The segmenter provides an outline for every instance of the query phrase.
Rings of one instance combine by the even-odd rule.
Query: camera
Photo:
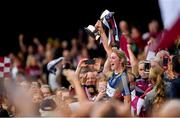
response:
[[[144,70],[145,72],[149,72],[150,68],[150,62],[149,61],[145,61],[144,66]]]
[[[166,69],[167,69],[168,65],[169,58],[167,57],[169,56],[164,56],[163,59],[163,68]]]
[[[85,61],[85,64],[95,64],[95,60],[93,59],[89,59]]]

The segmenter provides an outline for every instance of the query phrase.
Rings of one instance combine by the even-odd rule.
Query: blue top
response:
[[[128,78],[126,72],[125,71],[121,74],[116,74],[113,72],[111,77],[110,78],[108,82],[109,86],[110,86],[115,89],[120,88],[120,91],[123,96],[130,95],[130,91],[129,87],[128,83],[129,84]]]

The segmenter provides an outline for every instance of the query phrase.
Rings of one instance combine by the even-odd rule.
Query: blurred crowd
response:
[[[153,50],[156,46],[163,35],[164,30],[159,28],[159,22],[153,19],[147,26],[148,28],[148,32],[141,32],[137,26],[129,26],[126,21],[120,21],[118,25],[120,41],[120,49],[122,45],[125,47],[125,51],[120,50],[113,45],[109,45],[107,35],[100,20],[95,25],[101,36],[100,40],[96,40],[90,36],[83,37],[85,32],[81,31],[77,38],[72,38],[70,42],[66,40],[50,39],[44,44],[36,37],[32,39],[32,43],[27,44],[24,42],[26,35],[20,33],[18,39],[20,50],[16,53],[8,53],[11,60],[11,75],[12,76],[0,79],[1,86],[0,107],[0,116],[8,117],[54,117],[58,116],[65,117],[142,117],[161,116],[159,117],[172,116],[176,117],[180,115],[180,86],[180,37],[176,40],[172,46],[167,48],[168,49]],[[154,56],[150,55],[149,52],[155,52]],[[53,65],[53,61],[57,61],[57,63]],[[146,56],[150,56],[148,60]],[[48,70],[48,63],[50,67]]]

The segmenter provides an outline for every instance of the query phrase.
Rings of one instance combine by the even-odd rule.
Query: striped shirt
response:
[[[140,97],[140,96],[144,94],[144,93],[148,88],[152,87],[152,84],[147,80],[140,78],[141,79],[137,79],[136,82],[135,90],[136,92],[136,96]]]

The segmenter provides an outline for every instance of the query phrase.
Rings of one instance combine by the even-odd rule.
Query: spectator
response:
[[[120,21],[119,26],[121,32],[120,41],[120,45],[119,45],[121,49],[122,50],[123,50],[128,58],[129,58],[128,52],[127,49],[127,45],[128,43],[132,43],[131,39],[129,38],[128,38],[130,34],[129,33],[129,28],[127,22],[123,20],[124,21]]]
[[[145,48],[146,43],[142,38],[141,33],[137,27],[132,27],[131,30],[131,35],[132,41],[136,44],[136,48],[137,48],[139,49],[135,49],[133,50],[138,50],[138,52],[136,52],[136,55],[143,52],[144,50],[144,46]]]
[[[108,47],[107,37],[103,29],[102,24],[100,21],[97,21],[96,25],[95,25],[96,27],[99,31],[101,35],[102,40],[104,48],[105,49],[108,56],[108,57],[105,63],[103,73],[109,77],[107,88],[106,92],[109,97],[113,97],[117,98],[117,97],[121,100],[122,100],[127,103],[130,103],[130,90],[129,90],[127,74],[126,69],[127,60],[124,52],[122,51],[120,51],[114,48],[112,49],[109,45]]]
[[[180,68],[179,70],[180,64],[180,55],[175,55],[172,59],[172,66],[173,72],[175,76],[175,78],[172,82],[171,91],[170,97],[173,98],[178,98],[179,100],[180,96],[180,92],[179,94],[180,86]]]
[[[46,98],[51,96],[52,94],[51,87],[50,89],[49,85],[42,85],[41,87],[41,91],[43,95],[43,98]]]
[[[97,91],[98,93],[96,97],[95,98],[95,103],[96,101],[107,100],[106,93],[107,84],[107,80],[106,76],[102,73],[100,74],[99,75],[97,81],[98,81],[97,84]]]
[[[151,68],[149,74],[149,78],[151,82],[153,85],[153,89],[147,93],[147,95],[145,97],[145,102],[144,104],[145,110],[147,113],[156,112],[157,112],[157,111],[165,101],[166,100],[165,91],[166,93],[165,88],[165,87],[163,79],[163,69],[159,67],[153,67],[155,68]],[[146,114],[149,115],[151,114]]]
[[[26,73],[29,79],[31,80],[40,81],[42,84],[42,79],[41,81],[42,78],[41,77],[42,71],[39,65],[38,64],[36,59],[35,56],[31,55],[29,55],[27,59],[26,69]]]

